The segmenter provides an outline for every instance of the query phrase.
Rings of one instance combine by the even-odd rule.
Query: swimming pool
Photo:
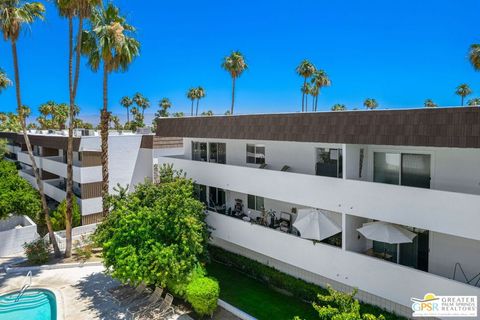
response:
[[[56,299],[54,293],[48,290],[42,289],[30,289],[25,291],[18,301],[16,300],[20,292],[16,292],[0,296],[0,320],[17,320],[21,319],[38,320],[57,320]]]

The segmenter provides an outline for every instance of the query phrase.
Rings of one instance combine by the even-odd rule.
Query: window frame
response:
[[[246,163],[249,164],[265,164],[266,162],[266,145],[262,144],[257,144],[247,143],[246,146]],[[253,146],[253,156],[249,156],[249,147],[252,148]],[[259,153],[256,148],[263,148],[263,153]],[[253,162],[248,160],[250,159],[248,158],[253,158]],[[259,157],[259,155],[263,155],[263,157]]]
[[[265,210],[265,199],[264,197],[248,194],[247,195],[247,208],[250,210],[260,211]],[[250,207],[250,200],[252,196],[253,198],[254,208]],[[259,206],[260,202],[259,204],[261,198],[261,205]]]

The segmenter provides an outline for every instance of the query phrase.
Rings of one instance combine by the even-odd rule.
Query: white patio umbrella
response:
[[[300,233],[301,237],[303,238],[315,240],[322,240],[334,235],[342,231],[341,225],[330,217],[324,213],[319,210],[311,208],[305,209],[299,209],[297,212],[297,217],[293,225]]]
[[[398,244],[397,257],[397,264],[399,259],[399,244],[404,243],[410,243],[418,235],[398,225],[386,222],[380,221],[365,223],[362,227],[357,229],[357,231],[367,238],[367,239],[392,244]]]

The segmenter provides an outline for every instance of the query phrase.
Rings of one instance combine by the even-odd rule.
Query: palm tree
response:
[[[191,116],[193,116],[194,104],[194,102],[196,98],[196,88],[190,88],[187,92],[186,97],[191,100]]]
[[[472,98],[474,99],[470,99],[467,103],[467,105],[472,106],[480,106],[480,98]]]
[[[472,91],[468,85],[466,84],[462,84],[458,86],[455,92],[455,94],[459,95],[461,98],[461,106],[465,105],[464,104],[464,98],[472,93]]]
[[[148,98],[144,97],[141,93],[137,92],[134,96],[133,98],[133,102],[142,110],[142,117],[144,117],[144,113],[145,109],[150,107],[150,100],[149,102]]]
[[[52,225],[50,219],[50,215],[44,191],[37,164],[33,154],[29,138],[27,133],[26,118],[29,114],[29,110],[22,104],[21,95],[20,73],[18,63],[17,42],[23,26],[33,23],[36,19],[42,19],[45,11],[43,4],[36,2],[21,2],[18,0],[10,0],[0,2],[0,29],[2,32],[5,40],[9,40],[11,44],[14,68],[14,74],[17,105],[17,111],[20,123],[22,128],[24,140],[26,145],[39,192],[41,197],[42,207],[45,217],[50,239],[56,256],[60,257],[61,254],[53,232]]]
[[[473,44],[470,46],[469,55],[469,59],[475,71],[480,71],[480,44]]]
[[[331,111],[345,111],[347,109],[345,105],[341,104],[334,104],[336,105],[332,106]]]
[[[6,73],[0,67],[0,93],[4,90],[9,86],[11,85],[11,80],[8,78]]]
[[[302,112],[306,111],[305,110],[305,88],[307,84],[307,79],[313,75],[313,74],[316,70],[315,66],[309,61],[305,59],[297,66],[296,71],[297,74],[304,78],[304,81],[302,89]]]
[[[91,30],[85,31],[82,37],[82,51],[88,58],[88,63],[94,72],[98,71],[102,63],[103,65],[103,108],[101,114],[101,147],[102,151],[101,155],[102,171],[102,194],[103,208],[102,212],[104,216],[108,215],[109,209],[108,205],[109,185],[108,156],[108,127],[110,116],[108,109],[108,77],[110,73],[117,71],[126,71],[128,67],[139,53],[140,48],[140,44],[133,36],[135,28],[127,23],[125,18],[120,15],[119,9],[111,3],[104,8],[98,8],[93,10],[91,20]]]
[[[157,112],[156,117],[156,118],[161,117],[167,117],[169,116],[168,109],[170,109],[172,105],[171,101],[167,98],[163,98],[159,103],[160,110]]]
[[[200,86],[195,89],[195,94],[197,101],[196,110],[195,114],[197,117],[199,108],[199,103],[200,99],[204,98],[206,95],[206,93],[203,87]]]
[[[129,117],[129,107],[133,104],[133,100],[129,97],[128,96],[124,96],[121,100],[120,103],[125,109],[126,107],[127,113],[127,123],[129,123],[130,122]]]
[[[230,110],[232,115],[234,112],[235,90],[235,83],[237,78],[240,77],[243,72],[249,68],[246,62],[245,58],[240,51],[233,51],[230,55],[225,57],[222,63],[221,67],[225,70],[231,75],[232,81],[232,101]]]
[[[318,103],[318,96],[320,92],[321,88],[330,86],[331,82],[328,76],[324,70],[317,70],[312,74],[312,78],[311,82],[314,86],[312,91],[314,99],[314,111],[317,111]]]
[[[312,88],[310,85],[311,84],[306,83],[305,85],[301,87],[301,90],[302,92],[305,96],[305,108],[304,108],[307,113],[308,111],[308,95],[311,94]]]
[[[433,101],[434,100],[428,99],[426,101],[425,99],[424,106],[424,107],[429,108],[435,108],[437,107],[437,103],[436,105]]]
[[[366,98],[363,104],[367,109],[372,110],[376,109],[378,106],[378,104],[376,100],[372,98]]]

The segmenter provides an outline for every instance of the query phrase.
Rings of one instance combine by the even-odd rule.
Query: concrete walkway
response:
[[[126,312],[126,308],[118,306],[107,292],[108,289],[118,285],[117,281],[108,276],[103,273],[104,268],[101,266],[87,266],[63,269],[32,271],[32,287],[39,287],[49,289],[57,293],[61,301],[57,301],[58,308],[62,308],[65,320],[73,319],[78,320],[105,319],[128,319]],[[4,274],[0,272],[0,294],[10,291],[19,289],[24,281],[25,274]],[[212,319],[238,320],[239,319],[220,307]],[[171,320],[177,319],[184,320],[192,319],[187,315],[174,315]]]

